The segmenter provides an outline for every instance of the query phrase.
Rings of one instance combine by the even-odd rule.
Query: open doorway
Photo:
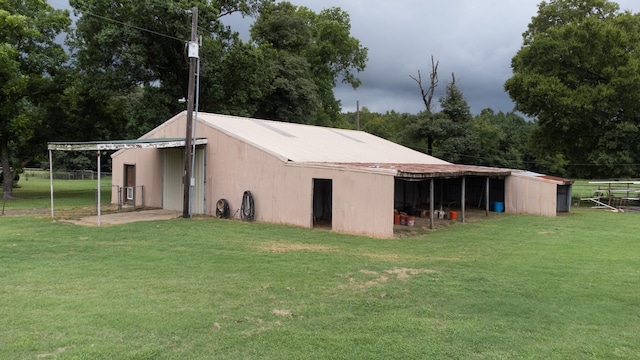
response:
[[[332,228],[332,179],[313,179],[313,206],[312,210],[313,214],[313,227]]]
[[[125,164],[124,167],[124,176],[123,199],[124,204],[135,204],[136,175],[135,169],[135,165]]]

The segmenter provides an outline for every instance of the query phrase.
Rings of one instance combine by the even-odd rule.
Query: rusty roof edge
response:
[[[398,177],[419,178],[450,178],[468,176],[475,176],[500,177],[507,176],[511,175],[511,171],[503,169],[496,169],[491,171],[481,170],[468,170],[450,171],[442,172],[444,171],[423,172],[415,172],[398,170]]]
[[[416,179],[423,178],[437,178],[471,176],[483,176],[496,177],[507,176],[511,174],[511,169],[485,167],[469,165],[447,164],[423,164],[401,163],[305,163],[308,164],[313,164],[325,166],[334,166],[355,169],[364,169],[370,171],[379,170],[390,170],[395,172],[397,177],[412,178]]]

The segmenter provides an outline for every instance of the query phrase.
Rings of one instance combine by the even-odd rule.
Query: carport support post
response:
[[[489,216],[489,201],[490,195],[489,197],[490,183],[490,179],[488,176],[486,179],[485,185],[486,189],[485,190],[485,206],[486,216]]]
[[[50,191],[51,211],[51,215],[52,221],[54,218],[54,207],[53,188],[53,168],[52,164],[53,160],[52,155],[52,151],[53,150],[49,149],[49,160],[50,180]]]
[[[97,209],[97,218],[98,226],[102,225],[101,224],[101,157],[100,150],[98,150],[97,153],[97,163],[98,167],[97,172],[98,177],[97,188],[97,200],[98,204]]]
[[[461,196],[461,220],[464,224],[465,220],[466,212],[465,206],[466,198],[466,177],[464,176],[462,177]]]
[[[434,230],[434,184],[434,180],[432,177],[430,180],[430,211],[429,215],[430,219],[430,229]]]

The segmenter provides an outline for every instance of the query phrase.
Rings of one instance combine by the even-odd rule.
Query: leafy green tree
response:
[[[68,11],[55,10],[45,2],[37,0],[20,0],[18,1],[0,1],[0,163],[6,175],[21,166],[21,160],[11,156],[21,149],[30,147],[31,140],[36,137],[44,120],[43,104],[51,88],[53,77],[66,59],[66,55],[61,46],[55,43],[55,37],[70,24]],[[11,197],[13,188],[12,177],[4,175],[2,185],[4,198]]]
[[[499,112],[497,114],[491,109],[483,109],[480,114],[473,119],[471,128],[475,138],[478,142],[476,162],[474,163],[477,165],[501,167],[517,169],[534,169],[528,165],[534,160],[533,152],[530,146],[530,139],[535,123],[527,120],[516,114],[511,112],[507,113]]]
[[[202,90],[199,102],[201,111],[219,112],[246,115],[248,104],[263,96],[260,88],[267,85],[264,68],[259,65],[264,58],[258,50],[241,42],[237,34],[221,22],[222,17],[234,13],[250,16],[257,14],[260,8],[272,0],[180,1],[163,2],[159,1],[70,0],[79,18],[69,41],[74,51],[75,64],[79,70],[78,79],[72,90],[70,100],[79,106],[76,111],[77,122],[85,122],[88,117],[98,120],[93,133],[96,138],[133,138],[152,128],[185,107],[176,100],[187,96],[188,74],[188,60],[185,47],[191,31],[191,15],[189,10],[194,6],[198,6],[198,33],[202,38],[200,84]]]
[[[446,120],[441,122],[441,136],[439,140],[434,143],[435,148],[434,155],[445,160],[456,163],[471,164],[475,163],[477,156],[477,141],[471,130],[471,125],[473,118],[468,104],[462,93],[457,86],[455,80],[455,76],[452,74],[452,82],[448,84],[445,93],[439,100],[441,107],[441,112],[445,117]]]
[[[333,91],[339,80],[356,88],[361,84],[355,73],[365,70],[367,56],[367,49],[361,45],[359,41],[350,35],[350,19],[347,13],[338,8],[330,8],[316,13],[305,7],[297,7],[286,1],[264,6],[250,31],[252,40],[263,47],[268,47],[274,50],[272,59],[273,77],[271,90],[265,98],[257,112],[258,116],[293,122],[299,122],[322,125],[329,125],[339,122],[340,103],[335,98]]]
[[[407,119],[407,123],[399,136],[399,143],[425,153],[435,156],[434,152],[435,143],[445,136],[446,126],[449,120],[445,114],[441,112],[432,112],[424,110],[415,115],[406,114],[403,116]]]
[[[432,60],[432,69],[430,77],[430,84],[428,88],[423,85],[420,72],[418,78],[413,78],[419,85],[425,105],[425,110],[421,112],[406,126],[401,135],[402,143],[447,161],[458,163],[473,163],[476,152],[477,143],[471,130],[471,123],[473,119],[469,106],[460,90],[455,83],[455,77],[452,73],[452,82],[447,85],[445,93],[439,100],[442,111],[436,112],[431,111],[431,102],[434,90],[438,83],[437,72],[437,64]]]
[[[542,152],[553,159],[559,159],[570,164],[571,175],[585,177],[632,176],[637,174],[637,168],[622,165],[640,162],[640,148],[635,136],[640,122],[640,16],[625,12],[620,12],[617,4],[606,0],[554,0],[539,4],[538,16],[534,17],[523,37],[523,45],[512,60],[513,76],[505,82],[505,89],[516,104],[516,109],[524,114],[537,118],[537,144]]]
[[[392,111],[385,114],[371,113],[368,108],[363,107],[360,116],[361,129],[371,134],[393,141],[397,141],[397,137],[402,128],[404,122],[402,118],[404,116],[393,111]]]

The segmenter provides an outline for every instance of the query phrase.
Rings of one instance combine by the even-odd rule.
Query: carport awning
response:
[[[109,150],[152,148],[165,148],[184,147],[186,143],[185,138],[174,138],[172,139],[144,139],[124,140],[102,141],[76,142],[48,142],[48,150],[67,151],[86,151]],[[207,144],[207,138],[200,138],[195,140],[195,145],[200,145]]]
[[[165,148],[186,147],[186,142],[185,138],[166,138],[162,139],[146,139],[124,140],[102,141],[76,142],[48,142],[50,174],[51,217],[54,218],[53,187],[53,162],[52,151],[97,151],[98,186],[97,197],[98,207],[97,205],[98,221],[99,226],[101,222],[101,200],[100,195],[101,179],[100,172],[101,166],[100,159],[102,150],[142,149],[145,148]],[[207,138],[194,139],[193,146],[207,144]]]

